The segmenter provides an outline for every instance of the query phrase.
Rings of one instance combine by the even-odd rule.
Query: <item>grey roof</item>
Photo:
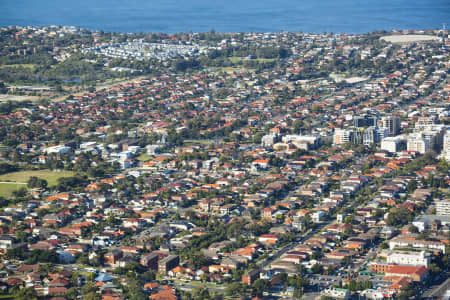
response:
[[[438,215],[422,215],[415,219],[414,221],[426,221],[430,222],[436,220],[438,220],[444,223],[450,223],[450,216]]]

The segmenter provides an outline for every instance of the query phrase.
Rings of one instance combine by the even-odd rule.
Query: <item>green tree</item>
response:
[[[24,248],[22,247],[19,247],[15,248],[7,249],[6,256],[7,258],[12,259],[18,259],[23,260],[25,259],[27,255]]]
[[[407,185],[406,189],[408,193],[413,193],[417,187],[417,181],[415,180],[410,180]]]
[[[15,190],[13,191],[12,194],[15,198],[24,198],[28,193],[27,189],[24,187],[19,188],[21,189]]]
[[[95,278],[95,273],[93,272],[91,272],[87,274],[86,279],[88,282],[93,282]]]
[[[261,297],[265,291],[267,291],[270,285],[268,280],[264,279],[258,279],[252,284],[252,288],[253,294],[259,297]]]
[[[101,295],[95,292],[90,292],[88,293],[83,296],[83,300],[100,300],[102,299]]]
[[[0,93],[3,94],[7,92],[7,88],[5,84],[3,84],[5,83],[0,81]]]
[[[323,266],[319,264],[314,264],[311,269],[311,271],[315,274],[321,274],[323,271]]]
[[[77,299],[78,293],[78,288],[76,287],[72,287],[68,289],[65,295],[68,299],[74,300]]]
[[[200,287],[198,287],[193,290],[193,294],[192,294],[195,300],[204,300],[212,298],[208,290],[204,288]]]
[[[362,286],[363,290],[372,289],[373,287],[372,281],[368,280],[366,281],[364,281]]]
[[[37,292],[32,288],[25,287],[18,290],[17,293],[14,294],[14,299],[17,300],[36,300],[37,298]]]
[[[94,284],[90,282],[90,283],[85,284],[81,289],[82,294],[85,295],[92,293],[96,293],[98,289]]]
[[[403,300],[414,299],[417,294],[417,290],[412,284],[408,284],[402,288],[400,294],[398,294],[397,299]]]
[[[417,227],[413,225],[411,225],[408,227],[408,231],[412,233],[419,233],[419,231]]]
[[[244,285],[240,282],[236,281],[231,283],[226,287],[226,294],[230,296],[235,296],[237,295],[242,296],[244,295],[247,288],[248,287]]]
[[[43,179],[33,176],[31,176],[28,181],[27,184],[28,187],[31,188],[38,188],[43,189],[47,188],[48,183],[47,182],[45,179]]]
[[[446,174],[450,173],[449,172],[449,164],[445,159],[441,159],[437,165],[438,170],[443,173]]]
[[[389,248],[389,246],[386,242],[382,242],[380,245],[380,249],[384,250]]]
[[[28,257],[25,263],[27,264],[44,263],[57,263],[59,260],[59,254],[54,250],[47,250],[33,249],[28,255]]]
[[[405,207],[401,207],[397,208],[393,208],[389,213],[387,220],[387,224],[390,226],[398,226],[407,224],[412,220],[413,216],[413,214]]]
[[[192,266],[197,269],[209,264],[210,262],[209,260],[202,252],[198,251],[193,254],[192,254],[190,259],[189,260],[189,265]]]
[[[439,274],[443,272],[442,271],[441,267],[440,267],[435,263],[431,263],[429,266],[429,270],[431,274],[433,277],[439,275]]]
[[[353,292],[354,291],[360,290],[359,289],[359,282],[358,282],[354,280],[350,280],[350,282],[348,284],[348,289]]]
[[[146,271],[141,275],[142,279],[146,282],[150,282],[155,280],[156,279],[156,275],[155,271],[149,270]]]

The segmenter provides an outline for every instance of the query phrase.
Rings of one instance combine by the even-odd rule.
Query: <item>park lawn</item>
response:
[[[214,143],[214,140],[193,140],[187,139],[183,141],[185,142],[183,143],[188,144],[199,144],[208,145]]]
[[[228,57],[229,60],[233,63],[237,63],[243,59],[242,57]]]
[[[4,181],[12,182],[16,182],[27,183],[30,177],[33,176],[44,179],[48,182],[48,186],[53,186],[58,183],[58,179],[64,177],[70,177],[75,175],[75,172],[69,171],[62,171],[40,170],[28,170],[26,171],[21,171],[4,174],[0,176],[0,182],[6,182]]]
[[[218,71],[222,71],[227,73],[240,72],[253,72],[257,69],[246,68],[240,67],[242,68],[236,67],[221,67],[217,68]]]
[[[29,69],[33,70],[37,67],[33,64],[12,64],[10,65],[1,65],[0,68],[18,68],[20,67]]]
[[[254,60],[257,60],[255,61],[262,62],[273,62],[277,60],[276,58],[258,58]]]
[[[0,183],[0,196],[6,198],[10,198],[12,195],[13,191],[18,190],[23,187],[27,188],[27,186],[26,184],[10,183]]]
[[[138,159],[138,160],[143,162],[147,162],[151,160],[153,157],[153,156],[146,154],[142,154],[136,158]]]

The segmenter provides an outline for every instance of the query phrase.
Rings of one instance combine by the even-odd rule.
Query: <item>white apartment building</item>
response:
[[[400,145],[405,142],[405,139],[399,136],[400,137],[387,137],[382,139],[381,142],[381,149],[387,151],[391,153],[394,153],[400,151]]]
[[[436,215],[446,216],[450,216],[450,199],[443,199],[445,200],[435,201],[436,211]]]
[[[430,256],[424,251],[420,251],[422,252],[392,252],[387,255],[387,263],[391,264],[410,265],[419,266],[423,266],[428,267],[428,266],[430,262]]]
[[[450,161],[450,130],[447,130],[446,134],[444,135],[443,142],[443,146],[442,153],[444,158],[448,161]]]
[[[426,126],[436,124],[437,119],[437,115],[433,115],[433,116],[424,117],[424,116],[418,118],[417,123],[416,121],[415,127],[418,128],[424,126]]]
[[[440,152],[442,148],[443,144],[444,135],[446,130],[446,126],[441,124],[433,124],[429,125],[425,125],[419,126],[414,128],[414,131],[413,136],[422,138],[429,141],[429,147],[433,149],[438,152]]]
[[[398,238],[391,239],[389,242],[389,246],[390,250],[394,250],[396,248],[408,248],[410,247],[418,249],[426,249],[431,251],[435,250],[438,251],[442,251],[445,255],[445,250],[446,246],[447,245],[442,242],[434,241],[416,240],[402,239],[404,238],[396,237]]]
[[[352,130],[342,129],[335,129],[333,139],[333,144],[338,145],[348,143],[351,141]]]
[[[415,151],[420,153],[423,154],[430,149],[430,144],[428,140],[424,138],[417,136],[410,136],[407,141],[407,150],[410,151]]]

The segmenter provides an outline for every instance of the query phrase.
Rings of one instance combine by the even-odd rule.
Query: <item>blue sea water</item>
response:
[[[441,28],[443,23],[450,25],[450,0],[219,0],[58,0],[0,0],[0,26],[19,25],[33,25],[37,26],[52,25],[72,25],[97,30],[127,32],[204,32],[213,29],[219,32],[267,32],[283,30],[319,33],[325,32],[348,33],[363,33],[378,30],[405,29],[422,29]]]

